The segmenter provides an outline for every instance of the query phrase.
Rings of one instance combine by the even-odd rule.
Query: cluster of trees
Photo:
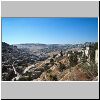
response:
[[[53,74],[52,75],[52,70],[48,69],[47,72],[47,74],[48,80],[53,81],[58,81],[58,79],[57,75]]]
[[[59,63],[59,71],[61,71],[61,72],[66,69],[66,66],[60,62]]]
[[[91,80],[93,80],[97,75],[98,77],[98,67],[95,63],[91,62],[89,63],[84,63],[80,64],[80,66],[83,71],[84,73],[85,71],[85,75],[86,74],[88,79]]]
[[[71,53],[69,57],[70,66],[72,67],[78,64],[78,62],[77,53]]]
[[[94,63],[95,61],[95,50],[99,49],[98,48],[98,43],[97,42],[94,44],[89,46],[90,48],[90,61]]]

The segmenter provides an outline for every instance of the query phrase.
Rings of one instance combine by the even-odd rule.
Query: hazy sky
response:
[[[60,44],[75,43],[92,42],[98,41],[98,18],[2,18],[2,41],[11,44],[28,43],[37,43],[54,44]]]

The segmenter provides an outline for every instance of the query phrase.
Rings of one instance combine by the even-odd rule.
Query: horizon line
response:
[[[90,43],[94,43],[99,41],[94,41],[88,42],[90,41],[86,42],[88,41],[85,42],[81,43],[83,42],[77,43],[43,43],[33,42],[35,43],[31,42],[19,43],[15,43],[13,44],[5,42],[6,43],[12,45],[27,44],[43,44],[48,45],[55,44],[60,45],[73,44],[71,45],[79,44]],[[3,40],[2,42],[4,42]]]

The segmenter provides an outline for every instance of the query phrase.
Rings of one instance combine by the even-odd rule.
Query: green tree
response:
[[[63,55],[63,53],[61,49],[60,54],[62,57]]]
[[[51,75],[51,73],[49,77],[51,81],[57,81],[58,79],[57,80],[57,75]]]
[[[54,59],[51,58],[50,61],[51,64],[54,65]]]
[[[76,65],[77,65],[78,61],[77,57],[77,53],[71,53],[71,55],[69,57],[70,66],[72,67]]]
[[[94,77],[98,76],[98,66],[92,62],[88,63],[85,63],[81,64],[81,67],[83,70],[88,76],[91,81],[92,79],[93,81]]]
[[[98,49],[98,43],[97,42],[94,44],[89,46],[90,48],[90,53],[89,51],[90,55],[90,61],[94,63],[95,61],[95,50]]]
[[[59,64],[59,69],[61,72],[66,69],[65,65],[60,62],[59,61],[60,66]]]

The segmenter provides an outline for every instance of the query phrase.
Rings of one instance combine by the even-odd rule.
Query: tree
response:
[[[44,66],[44,70],[48,70],[50,68],[49,63],[46,63]]]
[[[59,69],[61,72],[66,68],[65,65],[60,62],[59,61],[60,66],[59,64]]]
[[[84,74],[85,72],[87,76],[88,74],[89,79],[92,80],[94,79],[94,77],[98,76],[98,67],[95,63],[91,62],[87,63],[80,64],[82,65],[80,66],[84,72]]]
[[[51,64],[54,65],[54,59],[51,58],[50,61]]]
[[[53,54],[53,58],[55,58],[57,55],[58,54]]]
[[[90,53],[89,51],[90,55],[90,61],[94,63],[95,61],[95,50],[98,49],[98,43],[97,42],[93,45],[88,46],[90,47]]]
[[[77,65],[78,64],[77,53],[74,53],[73,60],[74,65]]]
[[[51,75],[50,73],[49,77],[51,81],[57,81],[58,79],[57,80],[57,75]]]
[[[70,66],[72,67],[76,65],[77,65],[78,61],[77,57],[77,53],[71,53],[71,55],[69,57]]]
[[[98,42],[95,42],[94,46],[95,50],[98,49]]]
[[[62,50],[61,49],[60,54],[62,57],[63,55]]]

